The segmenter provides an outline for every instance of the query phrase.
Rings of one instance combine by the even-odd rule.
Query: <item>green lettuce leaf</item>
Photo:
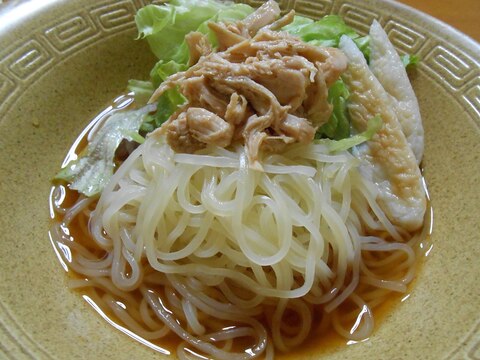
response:
[[[170,75],[188,69],[187,65],[179,64],[173,61],[165,63],[161,59],[151,71],[150,75],[151,81],[129,80],[128,87],[127,86],[128,91],[133,92],[135,100],[139,106],[145,106],[156,88]],[[160,112],[168,109],[169,113],[168,117],[176,110],[177,106],[183,104],[185,100],[183,96],[175,89],[173,89],[166,92],[166,94],[162,95],[158,103],[158,111]],[[145,122],[151,122],[150,115],[145,118]],[[148,127],[141,129],[145,132]],[[166,106],[166,109],[162,108]]]
[[[192,0],[185,0],[183,1],[172,1],[168,4],[156,5],[148,5],[140,9],[135,16],[135,20],[139,34],[138,38],[145,38],[148,42],[152,51],[158,59],[168,61],[174,59],[178,62],[187,62],[182,60],[182,57],[188,56],[187,48],[183,51],[179,51],[184,42],[184,38],[186,34],[197,29],[199,25],[209,18],[215,16],[216,10],[208,5],[206,1],[198,1],[198,6],[193,6],[196,1]]]
[[[146,116],[144,122],[141,126],[140,131],[144,133],[148,133],[159,127],[176,111],[179,106],[183,104],[186,100],[177,89],[170,89],[161,95],[157,101],[157,111],[155,114]],[[154,87],[156,88],[169,76],[178,72],[187,70],[188,66],[184,64],[180,64],[172,60],[166,63],[161,59],[150,72],[150,76]]]
[[[330,151],[333,152],[344,151],[349,149],[371,139],[381,128],[383,124],[381,117],[377,115],[373,118],[369,120],[367,124],[367,128],[364,132],[354,135],[351,137],[336,141],[337,140],[324,139],[319,141],[327,144]]]
[[[187,100],[175,89],[168,90],[160,96],[157,102],[157,110],[154,114],[150,114],[146,115],[142,124],[140,128],[140,133],[147,133],[151,132],[162,125],[177,109],[181,105]]]
[[[156,88],[169,76],[178,72],[184,71],[188,69],[188,67],[186,64],[178,63],[172,60],[166,62],[163,60],[159,60],[155,65],[150,72],[150,78],[153,85]]]
[[[226,21],[241,20],[254,11],[250,6],[243,4],[233,4],[223,3],[212,0],[171,0],[169,3],[160,5],[149,5],[139,10],[135,16],[135,20],[139,34],[139,38],[146,38],[152,51],[158,59],[167,62],[171,60],[185,65],[188,61],[188,49],[184,40],[185,35],[192,31],[201,31],[207,34],[208,28],[205,22],[212,21]]]
[[[213,17],[204,22],[198,27],[196,31],[207,35],[207,38],[214,48],[219,44],[215,35],[208,26],[208,22],[225,22],[227,23],[241,20],[245,18],[256,9],[244,4],[236,4],[232,6],[221,10]]]
[[[87,196],[93,196],[101,192],[110,179],[113,174],[115,165],[114,160],[115,151],[123,139],[132,140],[141,140],[142,138],[137,136],[140,127],[143,121],[144,116],[155,109],[155,105],[149,105],[137,110],[120,111],[109,117],[104,124],[94,135],[85,151],[81,154],[79,158],[68,163],[54,178],[54,180],[64,180],[70,183],[71,188]]]
[[[283,27],[281,30],[289,33],[296,36],[300,36],[299,34],[303,28],[315,22],[315,21],[309,18],[297,15],[295,15],[294,18],[293,22]]]
[[[349,137],[350,135],[350,118],[347,109],[347,100],[349,96],[349,92],[344,82],[340,79],[335,82],[329,89],[328,100],[333,106],[333,111],[329,121],[318,129],[316,136],[316,138],[327,137],[331,139],[338,140]]]
[[[420,60],[418,56],[416,55],[410,55],[408,54],[401,57],[402,62],[405,67],[405,68],[409,68],[410,66],[414,66],[418,64]]]
[[[298,27],[296,28],[293,23],[287,26],[286,29],[290,33],[299,37],[306,42],[311,42],[321,46],[325,46],[338,47],[339,42],[341,35],[346,35],[352,38],[356,38],[360,36],[351,28],[337,15],[327,15],[321,19],[307,24],[300,22]]]
[[[327,15],[316,22],[296,15],[294,22],[284,27],[282,30],[286,31],[293,35],[300,37],[304,41],[317,46],[338,47],[341,36],[344,35],[348,36],[353,39],[362,52],[368,60],[369,52],[369,48],[368,46],[369,40],[368,36],[362,37],[346,24],[340,16],[336,15]]]
[[[135,101],[139,104],[143,105],[147,103],[149,99],[152,95],[155,89],[151,81],[143,81],[131,79],[128,82],[127,88],[129,92],[133,92]]]

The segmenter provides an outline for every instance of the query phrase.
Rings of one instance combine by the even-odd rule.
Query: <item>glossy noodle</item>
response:
[[[63,221],[56,223],[52,232],[54,239],[71,251],[68,267],[86,279],[70,281],[73,288],[93,287],[101,292],[96,301],[110,309],[118,319],[137,335],[149,341],[157,340],[173,332],[184,340],[184,346],[217,359],[232,358],[232,353],[223,348],[237,349],[239,344],[248,344],[247,349],[236,350],[234,358],[245,358],[266,352],[267,344],[273,343],[275,348],[285,352],[303,343],[316,325],[312,322],[319,312],[331,323],[336,332],[348,339],[361,340],[370,336],[374,325],[371,310],[391,292],[405,292],[414,275],[417,249],[422,234],[413,237],[392,225],[376,202],[376,186],[361,176],[357,159],[348,152],[331,154],[325,145],[293,145],[285,153],[264,157],[264,172],[249,169],[243,146],[235,149],[209,148],[197,154],[177,154],[164,142],[151,138],[135,150],[116,172],[98,201],[83,197],[65,211]],[[91,237],[91,243],[72,242],[65,230],[73,219],[82,224],[84,235]],[[351,312],[336,311],[345,301],[351,304]]]

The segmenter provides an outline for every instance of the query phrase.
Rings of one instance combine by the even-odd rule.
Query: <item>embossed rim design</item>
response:
[[[423,60],[419,69],[451,95],[465,109],[476,126],[480,129],[480,44],[442,22],[407,6],[390,0],[374,0],[370,3],[364,3],[358,0],[278,0],[283,9],[294,9],[307,16],[318,17],[333,13],[340,14],[350,26],[361,33],[366,33],[369,25],[374,19],[378,20],[384,27],[393,43],[401,53],[417,54]],[[101,2],[94,2],[81,10],[68,13],[50,23],[37,28],[35,32],[19,38],[8,44],[4,44],[0,35],[0,114],[5,114],[15,103],[19,96],[57,64],[74,55],[85,46],[92,46],[101,39],[134,29],[133,16],[137,9],[151,2],[147,0],[105,0]],[[25,330],[20,327],[0,300],[0,355],[13,359],[17,353],[32,359],[39,357],[55,358],[32,339]],[[476,358],[480,349],[480,321],[465,337],[464,341],[444,359]],[[413,16],[408,20],[391,14],[394,9],[402,9]],[[434,24],[439,33],[424,32],[423,23]],[[0,5],[0,23],[3,16],[7,16],[11,5]],[[239,0],[256,7],[264,1],[260,0]],[[47,8],[62,1],[50,1],[43,11]],[[10,333],[9,329],[15,329],[14,333]],[[19,4],[28,4],[27,0]]]
[[[145,0],[123,0],[119,1],[105,1],[97,3],[79,11],[64,15],[54,23],[37,28],[35,32],[27,37],[2,46],[4,51],[0,51],[0,112],[5,114],[15,102],[19,94],[23,92],[39,78],[48,74],[48,70],[86,46],[94,45],[99,40],[134,28],[134,15],[137,10],[151,1]],[[0,22],[3,15],[8,17],[8,12],[11,6],[0,8]],[[29,2],[23,0],[23,5]]]
[[[357,1],[327,0],[278,0],[283,9],[294,9],[300,13],[313,17],[318,17],[333,13],[340,14],[350,26],[359,32],[365,34],[374,18],[380,22],[399,51],[417,55],[422,59],[421,69],[447,91],[455,95],[460,95],[463,107],[469,112],[477,126],[480,127],[480,51],[478,43],[444,23],[409,7],[389,0],[377,1],[384,8],[408,9],[414,17],[412,22],[392,15],[380,14],[374,10],[374,6]],[[98,3],[80,11],[65,15],[54,24],[45,25],[26,38],[4,46],[4,50],[0,52],[0,111],[5,112],[15,101],[16,96],[33,83],[31,79],[39,78],[57,63],[72,55],[82,47],[94,44],[99,38],[114,35],[120,31],[134,28],[133,16],[136,10],[153,1],[143,0],[121,0]],[[421,17],[424,22],[436,24],[441,31],[437,34],[425,34],[418,23]],[[239,0],[257,7],[262,0]],[[0,18],[8,13],[9,6],[0,10]],[[453,37],[456,45],[444,41],[445,37]]]

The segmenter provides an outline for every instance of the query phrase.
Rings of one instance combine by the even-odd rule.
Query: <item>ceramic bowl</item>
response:
[[[145,4],[143,0],[78,0],[11,1],[0,7],[0,359],[163,359],[161,355],[131,339],[108,324],[77,294],[66,287],[66,276],[58,261],[48,238],[50,180],[59,168],[68,148],[91,118],[125,90],[129,78],[146,78],[155,60],[144,42],[134,40],[136,33],[133,18],[136,10]],[[478,280],[480,273],[480,155],[480,45],[448,26],[426,15],[391,1],[369,0],[280,0],[283,9],[294,7],[299,13],[317,18],[330,13],[338,13],[357,31],[365,33],[373,19],[379,20],[400,52],[419,55],[421,61],[411,78],[418,97],[425,126],[426,144],[423,164],[434,213],[432,243],[433,249],[424,264],[408,299],[394,307],[378,325],[372,337],[363,343],[335,348],[328,352],[302,351],[295,358],[318,359],[480,359],[480,294]],[[249,0],[243,1],[257,6],[259,1]]]

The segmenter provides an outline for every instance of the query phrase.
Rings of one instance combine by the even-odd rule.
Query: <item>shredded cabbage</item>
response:
[[[106,120],[105,124],[95,133],[86,150],[77,159],[70,162],[55,176],[54,180],[64,180],[70,183],[70,188],[90,197],[96,195],[101,192],[112,176],[114,171],[114,156],[117,148],[123,139],[141,141],[138,135],[138,131],[143,121],[143,117],[150,112],[155,110],[156,105],[148,105],[138,110],[123,111],[115,113]]]
[[[406,54],[407,55],[405,55],[401,57],[402,62],[406,69],[410,67],[418,64],[420,60],[418,56]]]
[[[347,101],[349,96],[349,92],[342,79],[338,80],[330,87],[328,95],[328,100],[333,106],[333,111],[328,122],[319,128],[316,134],[316,138],[328,137],[333,140],[341,140],[350,136],[350,117],[347,108]]]
[[[153,93],[155,89],[151,81],[144,81],[132,79],[128,81],[128,87],[129,91],[133,92],[135,101],[140,104],[146,104]]]
[[[368,36],[362,37],[346,24],[340,16],[336,15],[328,15],[317,21],[315,21],[299,16],[295,16],[295,21],[281,29],[293,35],[300,37],[304,41],[319,46],[338,47],[341,36],[345,35],[353,39],[364,55],[368,58]]]
[[[318,142],[327,144],[328,148],[331,152],[336,152],[348,150],[369,140],[380,130],[383,125],[382,118],[378,115],[367,121],[367,129],[363,132],[341,140],[336,141],[329,139],[323,139]]]
[[[184,39],[187,34],[192,31],[199,31],[207,34],[208,27],[205,22],[212,21],[231,21],[240,20],[244,18],[254,11],[253,7],[243,4],[222,3],[212,0],[172,0],[167,3],[160,5],[149,5],[144,7],[137,12],[135,19],[139,34],[139,38],[145,38],[148,42],[152,51],[158,59],[167,62],[172,60],[180,64],[186,64],[188,61],[188,50]]]

